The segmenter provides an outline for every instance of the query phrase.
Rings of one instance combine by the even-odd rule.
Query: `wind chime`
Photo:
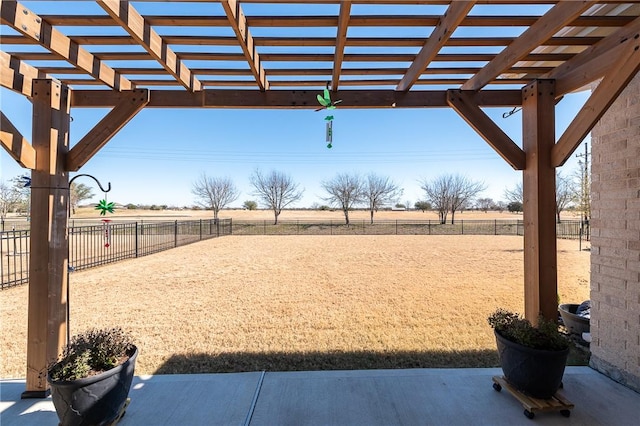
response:
[[[105,190],[104,195],[104,199],[100,200],[95,209],[100,211],[100,215],[104,216],[107,212],[110,213],[114,213],[115,206],[113,202],[107,202],[107,194]],[[105,248],[109,248],[111,244],[111,238],[110,219],[102,219],[103,225],[103,230],[105,243],[104,246]]]
[[[336,109],[336,105],[343,101],[341,100],[332,101],[330,95],[330,83],[327,83],[326,87],[323,94],[318,94],[317,99],[321,106],[321,107],[315,110],[316,112],[320,111],[324,109],[331,110]],[[332,125],[334,117],[333,115],[327,115],[324,120],[326,121],[326,136],[327,148],[332,148],[332,142],[333,132]]]

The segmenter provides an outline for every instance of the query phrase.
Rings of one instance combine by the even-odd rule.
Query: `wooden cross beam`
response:
[[[31,144],[24,137],[8,118],[0,110],[0,143],[14,160],[23,167],[30,169],[35,169],[35,151]]]

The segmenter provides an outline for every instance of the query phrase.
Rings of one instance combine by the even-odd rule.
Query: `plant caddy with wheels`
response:
[[[574,405],[565,398],[559,390],[562,386],[562,380],[569,351],[570,343],[559,331],[556,323],[540,316],[536,327],[518,314],[502,309],[498,309],[488,317],[488,322],[494,330],[500,362],[504,376],[493,376],[493,388],[499,392],[504,388],[523,405],[525,417],[534,419],[535,412],[558,411],[565,417],[569,417]]]

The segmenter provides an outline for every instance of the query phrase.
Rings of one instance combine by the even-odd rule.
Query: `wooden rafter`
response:
[[[349,37],[346,41],[346,46],[376,47],[420,47],[424,45],[424,38],[402,37]],[[336,46],[336,39],[332,37],[254,37],[255,46],[317,46],[332,47]],[[170,45],[230,46],[237,46],[237,37],[192,35],[162,35],[163,40]],[[68,37],[73,41],[83,45],[135,45],[139,44],[129,35],[74,35]],[[515,37],[450,37],[445,46],[506,46],[515,40]],[[552,38],[544,42],[544,46],[590,46],[600,41],[604,37],[574,36],[551,37]],[[3,43],[16,45],[35,44],[33,40],[25,38],[21,36],[3,35]]]
[[[63,34],[19,2],[9,1],[1,1],[0,6],[1,21],[25,36],[35,41],[48,50],[60,56],[73,65],[81,69],[106,85],[117,90],[128,90],[132,87],[131,82],[76,43]]]
[[[338,17],[332,16],[255,16],[247,17],[247,24],[251,27],[337,27]],[[437,25],[440,15],[414,15],[396,16],[374,15],[357,15],[350,18],[350,26],[384,27],[389,26],[400,26],[429,27]],[[210,15],[189,16],[171,15],[146,15],[145,18],[151,26],[222,27],[227,26],[228,22],[225,17]],[[540,18],[536,16],[500,16],[479,15],[468,16],[462,21],[461,26],[484,27],[514,26],[527,27],[532,25]],[[44,19],[52,25],[67,26],[111,26],[115,24],[109,16],[95,15],[41,15]],[[633,20],[633,16],[581,16],[568,23],[570,26],[585,27],[617,27],[626,25]],[[575,2],[573,0],[563,0],[559,3]]]
[[[436,26],[418,54],[396,88],[399,91],[408,91],[419,78],[422,72],[433,60],[455,30],[473,7],[476,1],[456,1],[451,4]]]
[[[45,73],[5,52],[0,51],[0,85],[6,88],[22,94],[31,98],[32,90],[32,82],[34,79],[47,77]]]
[[[193,76],[189,68],[185,65],[182,62],[162,38],[153,29],[128,1],[124,0],[101,0],[97,2],[111,17],[116,22],[140,45],[156,60],[163,66],[163,68],[188,90],[193,91],[197,91],[201,90],[201,85],[197,78]]]
[[[340,8],[335,44],[335,49],[333,63],[333,70],[331,84],[332,91],[337,91],[342,70],[342,64],[347,37],[347,33],[351,11],[351,0],[347,0],[341,3]]]
[[[640,35],[640,17],[594,45],[586,49],[570,60],[563,63],[546,74],[543,78],[556,79],[556,95],[560,96],[580,88],[600,78],[608,72],[615,64],[623,51],[628,50],[628,45],[634,42]]]
[[[268,81],[253,39],[248,26],[246,17],[240,5],[237,0],[221,0],[222,5],[231,26],[235,33],[241,48],[258,85],[261,90],[266,90],[270,87]]]
[[[123,127],[141,110],[148,104],[150,98],[148,89],[137,89],[129,92],[122,92],[118,93],[120,100],[109,113],[86,134],[68,153],[65,166],[66,170],[71,171],[76,171],[85,164]]]
[[[23,136],[19,131],[2,111],[0,111],[0,143],[14,160],[20,164],[23,167],[30,169],[35,169],[35,159],[36,155],[33,147]]]
[[[620,55],[617,61],[613,63],[609,72],[604,77],[580,111],[564,132],[552,150],[552,164],[556,167],[563,165],[613,102],[640,70],[640,37],[634,39]]]
[[[592,1],[582,0],[578,1],[566,1],[558,3],[520,35],[519,37],[492,60],[479,72],[460,87],[464,90],[479,90],[517,62],[524,59],[530,52],[577,18],[584,11],[598,1]]]
[[[526,163],[525,152],[488,116],[487,116],[473,100],[473,92],[467,92],[459,90],[449,90],[447,94],[447,100],[449,105],[506,161],[516,170],[524,170]]]

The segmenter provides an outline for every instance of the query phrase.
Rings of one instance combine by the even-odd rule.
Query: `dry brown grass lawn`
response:
[[[449,367],[496,365],[495,342],[485,317],[498,306],[521,311],[523,306],[523,238],[510,236],[240,236],[210,240],[149,256],[71,274],[71,328],[74,333],[90,327],[120,326],[131,331],[140,347],[137,374],[157,373],[336,368]],[[1,291],[1,377],[24,377],[26,364],[27,286]],[[578,302],[588,299],[589,253],[578,249],[578,242],[559,240],[559,292],[562,302]]]

